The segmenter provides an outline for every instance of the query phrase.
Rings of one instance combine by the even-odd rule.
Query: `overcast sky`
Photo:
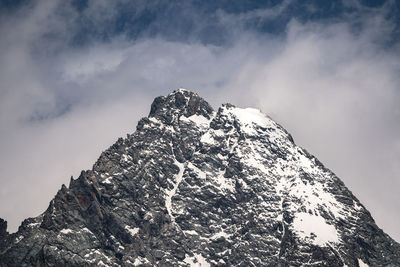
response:
[[[123,1],[80,0],[4,1],[0,3],[0,164],[0,216],[9,222],[9,231],[15,231],[24,218],[37,216],[47,208],[49,202],[63,183],[68,184],[71,175],[77,177],[81,170],[90,168],[100,154],[120,137],[133,132],[139,119],[147,115],[154,97],[167,94],[180,87],[188,88],[206,99],[216,108],[222,103],[229,102],[241,107],[258,107],[290,131],[297,143],[319,158],[325,165],[337,174],[370,211],[380,227],[399,242],[400,236],[398,225],[400,221],[400,41],[399,1],[226,1]]]

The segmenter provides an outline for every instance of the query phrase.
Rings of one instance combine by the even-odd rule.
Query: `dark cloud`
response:
[[[8,52],[0,54],[0,133],[1,161],[0,216],[8,220],[13,231],[24,217],[39,215],[62,184],[68,182],[71,174],[77,176],[82,169],[88,169],[103,150],[119,137],[134,131],[137,120],[148,113],[152,99],[179,87],[185,87],[200,93],[216,107],[223,102],[231,102],[240,106],[257,106],[284,125],[301,145],[317,156],[343,180],[370,210],[380,226],[399,241],[400,235],[398,229],[400,197],[396,191],[399,186],[400,133],[398,104],[400,96],[398,29],[399,4],[395,1],[385,1],[380,4],[370,1],[138,1],[43,1],[2,2],[0,14],[0,49]]]

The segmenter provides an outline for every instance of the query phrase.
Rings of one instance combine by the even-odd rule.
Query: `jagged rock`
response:
[[[0,240],[4,239],[8,234],[7,229],[7,221],[6,221],[1,218],[0,219]]]
[[[180,89],[167,96],[155,98],[149,116],[139,121],[136,132],[118,141],[100,155],[92,170],[82,172],[76,180],[71,178],[69,187],[63,186],[42,215],[24,221],[16,234],[7,235],[4,221],[0,219],[0,266],[230,266],[363,266],[400,266],[400,245],[378,228],[370,214],[337,177],[304,149],[297,146],[288,132],[257,109],[241,109],[226,103],[215,112],[206,101],[190,91]]]
[[[0,219],[0,250],[1,252],[4,248],[6,244],[8,238],[7,225],[7,221],[6,221],[1,218]]]

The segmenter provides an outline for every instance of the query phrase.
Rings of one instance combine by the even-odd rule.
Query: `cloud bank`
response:
[[[296,142],[318,157],[325,165],[336,173],[371,212],[379,226],[398,241],[400,236],[396,221],[400,221],[400,197],[397,191],[400,186],[400,106],[400,57],[398,42],[395,38],[398,26],[393,16],[393,1],[380,6],[368,6],[356,1],[342,5],[340,9],[334,6],[303,5],[308,13],[316,15],[317,19],[307,20],[299,13],[293,14],[289,1],[263,6],[224,8],[207,3],[215,12],[209,12],[206,5],[195,8],[195,4],[153,5],[149,6],[139,0],[128,15],[143,18],[135,22],[120,19],[122,10],[130,2],[82,1],[76,7],[59,1],[41,1],[37,2],[24,2],[9,15],[0,14],[0,49],[7,52],[0,54],[0,146],[2,150],[0,165],[0,216],[9,220],[9,230],[15,231],[23,218],[39,215],[63,183],[68,184],[70,175],[77,177],[82,169],[89,169],[101,152],[119,137],[134,131],[137,121],[148,113],[152,99],[180,87],[188,88],[200,94],[216,108],[222,103],[230,102],[236,105],[257,107],[283,125],[294,137]],[[167,8],[172,21],[167,26],[156,12]],[[322,19],[318,18],[327,9],[331,11]]]

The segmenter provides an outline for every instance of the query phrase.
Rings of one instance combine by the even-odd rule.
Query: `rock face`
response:
[[[215,112],[208,103],[197,95],[184,89],[180,89],[165,97],[154,99],[149,116],[140,120],[135,133],[119,140],[102,154],[91,170],[82,172],[78,180],[71,179],[69,187],[63,185],[42,215],[24,220],[17,233],[9,235],[6,231],[6,222],[0,219],[0,266],[240,266],[400,266],[400,245],[378,228],[370,214],[337,177],[304,149],[297,146],[286,130],[256,109],[242,109],[226,103]]]

